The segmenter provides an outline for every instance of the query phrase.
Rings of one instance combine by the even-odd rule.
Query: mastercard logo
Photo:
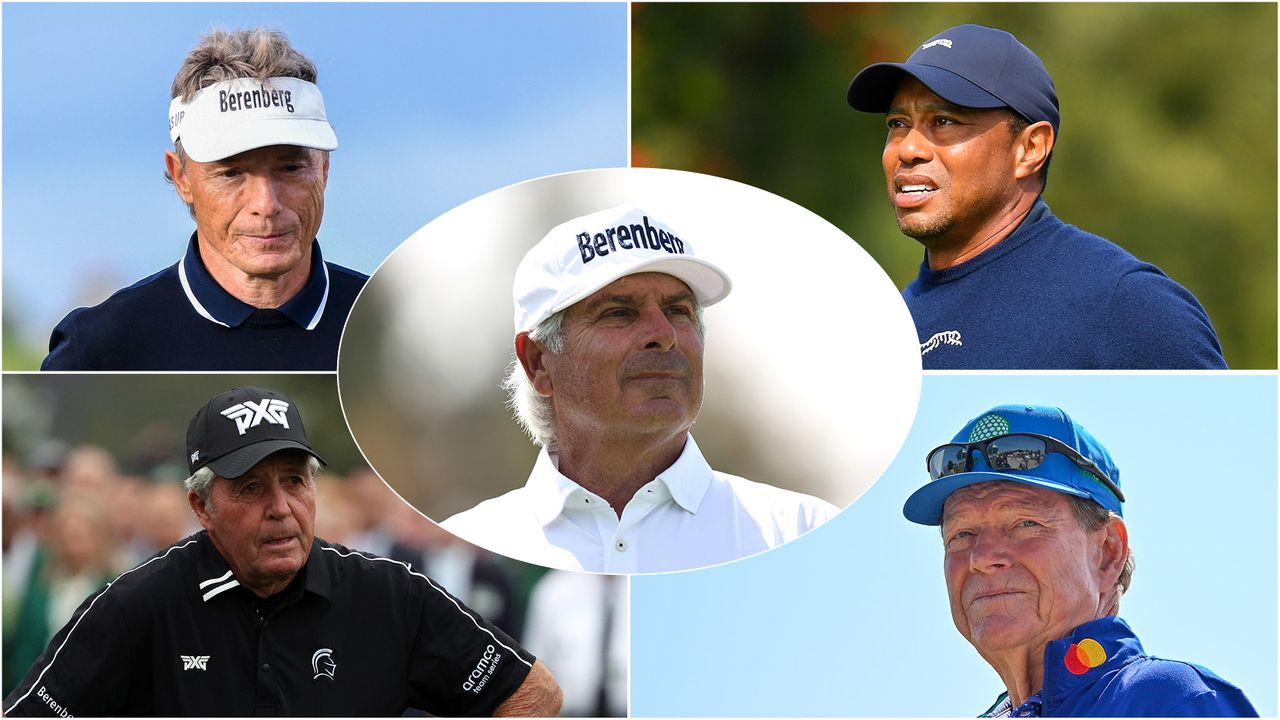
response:
[[[1092,639],[1085,639],[1077,643],[1071,644],[1067,650],[1064,659],[1066,667],[1072,674],[1079,675],[1086,673],[1090,669],[1101,665],[1106,661],[1107,656],[1102,646],[1096,641]]]

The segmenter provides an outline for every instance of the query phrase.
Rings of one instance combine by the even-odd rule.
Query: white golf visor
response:
[[[573,219],[554,228],[525,255],[517,269],[513,284],[515,333],[529,331],[555,313],[568,307],[624,276],[644,272],[665,273],[677,278],[690,287],[701,306],[707,307],[725,298],[730,292],[731,280],[723,270],[696,255],[690,241],[675,234],[668,226],[642,210],[632,207],[617,207]]]
[[[175,97],[171,102],[169,112],[170,137],[173,142],[180,140],[187,156],[198,162],[209,162],[223,159],[251,149],[275,145],[291,145],[331,151],[337,147],[336,135],[327,120],[322,95],[316,85],[296,78],[274,77],[264,81],[248,78],[226,80],[204,87],[189,103]]]

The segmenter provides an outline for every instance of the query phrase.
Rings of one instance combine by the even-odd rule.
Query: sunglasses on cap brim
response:
[[[935,481],[945,477],[974,470],[974,452],[980,452],[988,466],[994,470],[1032,470],[1043,464],[1048,454],[1053,453],[1062,455],[1103,483],[1123,503],[1125,498],[1119,487],[1097,465],[1073,448],[1052,437],[1031,433],[1011,433],[971,443],[950,443],[937,447],[927,455],[926,464],[931,480]]]

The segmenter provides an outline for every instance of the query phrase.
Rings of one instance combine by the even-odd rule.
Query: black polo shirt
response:
[[[74,309],[52,330],[50,351],[40,367],[44,370],[335,370],[339,343],[347,316],[368,276],[324,261],[318,241],[312,244],[310,277],[301,291],[278,309],[257,309],[233,297],[212,278],[200,259],[196,233],[192,233],[186,254],[178,263],[117,292],[98,306]]]
[[[370,556],[316,539],[304,569],[289,587],[264,601],[240,585],[203,530],[128,571],[86,600],[29,670],[22,682],[3,702],[7,715],[129,715],[200,716],[295,715],[313,716],[400,715],[410,707],[445,716],[490,715],[524,681],[535,659],[507,636],[407,564]]]

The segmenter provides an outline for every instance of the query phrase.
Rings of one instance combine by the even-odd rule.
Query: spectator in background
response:
[[[195,530],[197,523],[187,504],[185,492],[177,482],[162,482],[153,485],[146,489],[143,496],[142,522],[140,538],[149,549],[148,556],[172,545]]]
[[[367,468],[359,468],[348,474],[346,485],[360,515],[359,528],[352,540],[354,546],[376,554],[389,556],[394,539],[392,529],[392,520],[405,504],[377,474]]]
[[[115,562],[115,544],[102,497],[80,497],[64,496],[51,514],[44,543],[36,551],[17,609],[13,634],[7,637],[3,652],[6,671],[5,694],[21,679],[21,674],[40,654],[56,630],[68,621],[84,599],[114,577],[119,569]]]
[[[510,576],[491,554],[454,536],[403,502],[395,510],[395,538],[389,557],[407,563],[437,581],[465,603],[513,637],[522,638],[523,613]]]
[[[562,716],[615,717],[626,716],[628,707],[628,636],[629,620],[627,587],[624,579],[617,575],[589,574],[551,570],[535,586],[530,600],[525,645],[555,669],[565,695]]]

